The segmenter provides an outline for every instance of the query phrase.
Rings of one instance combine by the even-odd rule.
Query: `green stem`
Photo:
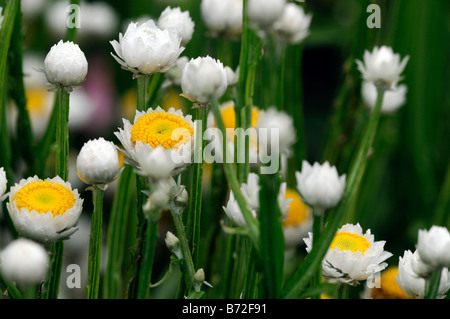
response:
[[[58,101],[57,108],[57,115],[58,119],[57,122],[56,139],[57,143],[56,162],[56,174],[64,180],[67,180],[68,176],[68,165],[69,143],[69,131],[68,127],[69,113],[69,93],[62,89],[57,90],[57,97]]]
[[[338,288],[338,294],[337,299],[348,299],[349,297],[349,290],[350,286],[347,284],[340,284]]]
[[[441,279],[442,269],[440,266],[439,268],[433,271],[430,276],[427,280],[426,282],[425,293],[424,299],[436,299],[439,289],[440,281]]]
[[[447,169],[443,183],[438,197],[434,214],[434,220],[433,225],[448,225],[449,223],[448,219],[450,218],[450,161],[449,161]]]
[[[50,257],[50,269],[47,282],[45,284],[45,289],[41,297],[43,299],[57,299],[58,297],[59,286],[61,274],[64,246],[64,241],[59,241],[52,244],[49,251]]]
[[[286,283],[282,291],[282,298],[293,298],[301,294],[302,289],[306,286],[318,267],[320,267],[321,262],[326,253],[337,230],[356,197],[366,168],[367,157],[375,135],[381,112],[381,108],[384,94],[384,89],[378,89],[378,95],[376,104],[371,116],[365,132],[356,152],[347,180],[344,196],[340,203],[329,215],[326,226],[322,234],[315,243],[311,251],[306,257],[300,267],[291,277]]]
[[[180,241],[181,249],[183,257],[182,264],[182,268],[185,280],[186,287],[190,290],[193,284],[193,278],[195,274],[195,269],[194,264],[189,246],[189,242],[186,234],[185,229],[182,218],[182,214],[183,208],[178,207],[172,202],[170,205],[170,209],[174,225],[176,230],[177,236]]]
[[[144,75],[137,77],[137,110],[140,111],[147,111],[148,107],[147,102],[148,102],[149,92],[149,82],[150,76]]]
[[[257,251],[259,251],[259,224],[250,211],[247,207],[246,201],[242,194],[240,190],[240,186],[237,179],[232,163],[229,163],[227,159],[227,139],[228,139],[225,126],[221,115],[217,101],[214,101],[211,106],[213,111],[216,123],[222,134],[223,144],[224,148],[223,150],[224,166],[224,170],[226,178],[229,184],[237,202],[242,212],[247,225],[249,231],[249,235]]]
[[[93,184],[92,189],[93,202],[94,208],[91,221],[91,227],[89,248],[88,267],[88,271],[87,298],[89,299],[98,299],[99,294],[100,278],[101,249],[102,243],[102,230],[103,200],[104,192],[100,188]]]

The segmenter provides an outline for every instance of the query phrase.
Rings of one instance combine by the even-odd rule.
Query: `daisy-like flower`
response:
[[[388,266],[384,261],[391,257],[391,253],[384,250],[385,241],[374,241],[374,237],[368,229],[363,235],[362,229],[360,225],[346,224],[338,230],[322,262],[322,269],[323,277],[331,281],[336,281],[345,284],[356,286],[361,280],[365,280],[381,271]],[[312,248],[312,233],[309,233],[309,238],[304,239],[307,246],[306,250],[309,254]]]
[[[51,179],[42,180],[35,176],[22,180],[11,187],[9,195],[9,201],[6,205],[10,216],[15,228],[20,235],[44,243],[49,243],[67,239],[77,230],[77,222],[81,214],[83,201],[80,197],[77,190],[72,190],[70,183],[64,181],[58,176]]]
[[[47,251],[39,244],[31,240],[23,238],[19,238],[11,242],[0,252],[0,269],[3,276],[8,280],[15,283],[21,287],[27,287],[31,285],[36,284],[43,280],[46,274],[49,264],[49,257]]]
[[[181,46],[181,38],[175,30],[171,28],[162,30],[157,26],[153,20],[148,20],[147,22],[141,23],[130,23],[124,35],[119,34],[119,41],[110,41],[117,55],[111,53],[117,62],[121,65],[123,69],[131,71],[134,77],[145,75],[150,75],[158,72],[162,73],[166,72],[174,67],[179,56],[185,48]]]
[[[383,46],[379,47],[375,46],[372,52],[365,51],[363,59],[365,61],[356,60],[358,68],[361,73],[364,80],[371,82],[377,87],[381,87],[387,90],[395,88],[396,84],[402,79],[401,75],[409,59],[409,55],[400,60],[400,55],[393,52],[392,47]]]
[[[78,155],[76,164],[78,177],[87,184],[93,185],[97,185],[103,190],[120,175],[122,169],[119,164],[119,159],[118,152],[113,142],[107,141],[103,138],[98,139],[90,140],[83,145]]]
[[[407,86],[402,84],[398,86],[395,90],[389,90],[384,93],[383,100],[381,108],[381,112],[385,114],[390,114],[394,112],[399,108],[405,104],[406,100]],[[361,88],[362,92],[362,97],[366,106],[373,110],[374,109],[377,97],[377,90],[374,84],[371,82],[364,81]]]
[[[158,27],[162,29],[162,30],[166,29],[171,28],[175,29],[181,38],[181,45],[185,46],[192,38],[193,33],[195,25],[190,16],[188,11],[181,11],[180,7],[172,8],[169,6],[162,12],[157,22]]]
[[[264,154],[270,154],[268,150],[277,151],[281,154],[290,156],[292,147],[296,140],[296,132],[292,117],[284,111],[278,111],[275,107],[271,107],[261,113],[259,117],[257,125],[258,134],[263,134],[265,133],[269,135],[267,139],[267,145],[259,145],[266,149]],[[278,134],[278,140],[272,136],[273,130],[277,130]]]
[[[418,234],[417,249],[418,252],[422,261],[430,266],[435,269],[442,267],[450,267],[450,233],[446,227],[438,226],[433,225],[429,230],[419,230]]]
[[[194,125],[190,115],[184,116],[181,110],[176,110],[172,107],[166,112],[159,106],[155,109],[150,109],[146,112],[137,111],[132,125],[127,119],[123,119],[124,125],[124,129],[120,128],[115,134],[122,144],[124,149],[120,150],[124,153],[125,157],[124,161],[136,168],[139,174],[158,179],[176,175],[186,168],[192,161],[192,150],[194,143]]]
[[[323,210],[335,207],[342,197],[345,189],[346,174],[339,176],[336,167],[332,166],[327,162],[322,165],[316,162],[311,166],[307,161],[303,161],[301,173],[296,171],[297,187],[305,203],[314,208],[315,212],[320,214]]]
[[[291,248],[303,243],[303,239],[308,236],[308,233],[311,232],[313,223],[313,217],[312,210],[308,206],[304,204],[301,197],[299,193],[294,189],[287,188],[285,194],[285,199],[293,199],[289,204],[289,208],[287,214],[287,218],[283,222],[283,229],[285,245],[286,249]]]
[[[204,23],[212,35],[216,36],[221,33],[229,35],[234,35],[242,33],[242,18],[243,4],[242,0],[201,0],[201,15]]]
[[[269,27],[281,16],[286,5],[286,0],[249,0],[248,2],[247,13],[250,20],[255,23],[261,27]]]
[[[0,202],[2,202],[7,196],[5,194],[7,187],[7,180],[6,173],[3,167],[0,167]]]
[[[382,272],[379,281],[379,286],[377,287],[369,288],[369,286],[366,286],[362,297],[364,299],[412,299],[406,294],[405,294],[398,284],[396,278],[398,275],[398,266],[393,266],[388,268]]]
[[[297,44],[304,40],[309,34],[309,29],[312,18],[312,14],[305,14],[303,8],[293,3],[288,3],[284,8],[283,12],[279,18],[275,22],[272,26],[274,30],[282,39],[291,44]]]
[[[80,85],[85,80],[88,70],[88,62],[83,52],[78,45],[70,41],[64,42],[61,39],[58,43],[52,46],[44,61],[44,69],[47,80],[50,83],[52,91],[61,88],[69,92]]]
[[[415,270],[415,265],[421,262],[417,249],[413,254],[410,250],[405,250],[403,257],[399,257],[398,274],[396,280],[401,290],[411,298],[424,298],[426,283],[426,279],[422,278]],[[449,269],[444,267],[442,270],[440,283],[437,298],[443,299],[450,288]]]
[[[181,85],[183,92],[183,96],[193,102],[196,102],[202,105],[208,103],[214,99],[219,99],[226,91],[228,86],[227,75],[221,61],[213,59],[209,56],[204,57],[198,57],[189,61],[184,68],[181,80]]]

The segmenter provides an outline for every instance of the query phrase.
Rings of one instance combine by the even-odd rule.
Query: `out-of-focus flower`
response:
[[[261,113],[258,119],[257,128],[259,135],[268,134],[267,145],[259,145],[266,149],[264,154],[269,154],[273,151],[290,156],[292,147],[296,140],[296,132],[292,117],[284,111],[278,111],[275,107],[271,107]],[[278,138],[274,138],[273,133],[275,129],[278,133]]]
[[[0,7],[0,29],[1,29],[3,20],[3,16],[2,13],[3,9],[4,8]]]
[[[309,34],[309,29],[312,18],[312,14],[305,14],[303,8],[293,3],[287,3],[280,17],[273,23],[273,28],[281,38],[291,44],[297,44],[304,40]]]
[[[239,77],[239,65],[236,70],[237,71],[233,71],[233,69],[228,66],[225,66],[225,71],[226,73],[228,86],[234,86],[238,83]]]
[[[242,17],[243,5],[242,0],[202,0],[201,5],[201,15],[204,23],[211,33],[212,35],[216,36],[222,33],[228,35],[234,35],[242,33]]]
[[[46,5],[47,4],[47,0],[21,0],[21,9],[22,13],[25,18],[32,19],[34,18],[41,13],[43,9]]]
[[[409,55],[400,60],[400,55],[393,52],[392,47],[383,46],[379,47],[375,46],[372,52],[366,50],[363,57],[363,62],[359,60],[356,60],[357,65],[359,70],[362,74],[363,79],[373,83],[376,87],[380,87],[386,90],[395,88],[397,82],[402,79],[401,75],[409,59]]]
[[[174,67],[174,68],[170,70],[166,73],[166,77],[174,84],[178,86],[181,86],[181,80],[183,73],[183,71],[186,65],[189,61],[189,58],[185,56],[181,56],[183,57],[178,58]]]
[[[177,110],[170,108],[167,112],[158,106],[156,109],[150,109],[146,112],[137,111],[135,117],[133,125],[127,120],[123,118],[124,126],[123,130],[120,128],[115,134],[122,144],[124,148],[125,162],[135,167],[140,174],[158,179],[176,175],[186,168],[192,161],[192,153],[194,130],[194,125],[190,115],[184,116],[181,110]]]
[[[404,293],[408,295],[411,298],[424,298],[425,292],[426,280],[418,275],[414,269],[414,265],[421,262],[420,257],[417,250],[413,253],[409,250],[405,250],[403,257],[399,257],[398,274],[396,278],[397,283]],[[447,292],[450,288],[450,278],[448,268],[444,267],[442,270],[440,283],[437,298],[444,298]]]
[[[450,268],[450,234],[447,228],[445,227],[433,225],[429,230],[419,230],[418,234],[417,249],[419,255],[422,261],[430,266],[435,269],[443,267]]]
[[[97,185],[103,190],[118,177],[122,170],[119,165],[119,159],[117,150],[113,142],[107,141],[103,138],[90,140],[83,145],[78,155],[76,164],[77,168],[77,174],[80,179],[87,184],[92,185]]]
[[[179,56],[185,48],[181,46],[181,38],[174,29],[169,29],[161,30],[152,19],[146,22],[142,23],[130,23],[124,35],[119,34],[119,41],[110,41],[117,55],[110,53],[122,67],[123,69],[131,71],[135,77],[142,75],[150,75],[159,72],[163,73],[166,72],[174,67]]]
[[[88,63],[84,54],[77,44],[70,41],[64,42],[61,39],[56,45],[52,46],[44,61],[44,69],[48,82],[52,85],[52,89],[57,89],[62,88],[69,92],[80,85],[85,80],[88,69]]]
[[[286,0],[249,0],[248,2],[247,13],[250,20],[258,25],[263,28],[271,26],[282,14],[286,4]]]
[[[181,85],[183,92],[183,96],[192,101],[201,104],[205,104],[214,99],[219,99],[225,93],[228,86],[227,77],[223,64],[218,60],[213,59],[209,56],[204,57],[200,57],[190,60],[185,66],[181,80]]]
[[[4,195],[6,191],[7,187],[7,180],[6,173],[3,167],[0,167],[0,204],[7,196],[8,195]]]
[[[80,197],[77,190],[72,190],[70,183],[64,181],[58,176],[51,179],[41,180],[37,176],[24,179],[10,188],[9,201],[6,205],[10,216],[16,230],[21,236],[30,238],[43,243],[50,243],[69,238],[77,229],[77,222],[82,211],[82,207],[83,201]]]
[[[374,241],[374,237],[368,229],[364,235],[360,225],[346,224],[338,230],[322,263],[322,267],[323,277],[331,281],[336,281],[345,284],[356,286],[361,280],[365,280],[381,271],[388,266],[384,261],[391,257],[391,253],[384,250],[385,241]],[[309,233],[309,238],[304,239],[307,246],[306,250],[310,252],[312,248],[312,233]]]
[[[307,161],[303,161],[301,173],[296,171],[297,187],[304,201],[310,206],[319,211],[319,212],[336,206],[342,197],[345,189],[346,174],[339,176],[336,167],[332,166],[327,162],[322,165],[316,162],[311,166]]]
[[[167,7],[161,14],[158,20],[157,24],[159,28],[164,29],[172,28],[176,30],[178,34],[181,38],[181,45],[185,46],[192,38],[193,33],[195,25],[190,16],[189,11],[183,11],[178,7],[175,8]]]
[[[287,218],[283,222],[283,229],[285,244],[285,248],[288,249],[296,246],[302,243],[304,238],[308,236],[308,234],[312,229],[313,221],[313,217],[312,210],[308,206],[304,204],[300,195],[295,189],[286,188],[285,199],[293,199],[289,204],[289,208],[287,214]]]
[[[185,186],[181,184],[181,179],[179,178],[177,183],[171,176],[167,178],[159,179],[152,186],[152,193],[148,196],[147,206],[148,210],[166,210],[170,209],[170,205],[173,201],[177,205],[185,206],[187,204],[188,196]]]
[[[372,287],[366,286],[362,298],[365,299],[411,299],[408,295],[404,293],[398,284],[396,280],[398,273],[398,266],[392,266],[383,271],[379,279],[379,286]]]
[[[26,288],[33,284],[37,284],[43,280],[46,274],[49,264],[49,257],[47,251],[39,244],[31,240],[23,238],[19,238],[11,242],[0,252],[0,269],[3,276],[8,280],[15,283],[21,287]]]
[[[405,104],[406,100],[407,86],[402,84],[398,86],[395,90],[389,90],[384,93],[382,105],[381,112],[385,114],[389,114],[395,112],[399,108]],[[371,82],[364,81],[362,85],[362,95],[364,102],[366,106],[373,110],[374,109],[377,97],[377,90],[374,84]]]

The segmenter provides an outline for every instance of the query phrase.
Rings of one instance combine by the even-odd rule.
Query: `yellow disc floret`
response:
[[[131,130],[131,139],[135,144],[138,140],[145,144],[149,144],[153,148],[154,148],[160,145],[167,149],[176,149],[178,145],[187,143],[192,135],[194,134],[194,131],[190,124],[176,114],[155,112],[153,113],[146,114],[137,119]]]
[[[16,203],[19,210],[25,208],[30,212],[34,210],[41,214],[51,212],[53,216],[62,215],[75,204],[76,200],[74,193],[68,188],[60,184],[53,183],[40,180],[38,183],[34,181],[24,186],[14,195],[13,199]]]
[[[330,246],[331,249],[338,248],[342,251],[350,250],[353,253],[358,251],[363,254],[371,245],[369,241],[364,237],[360,235],[354,233],[342,232],[338,232],[335,236]]]
[[[308,216],[308,206],[304,204],[301,197],[297,191],[287,188],[285,198],[287,199],[291,198],[292,199],[289,210],[287,214],[288,218],[283,221],[283,226],[296,226],[301,224],[307,220]]]
[[[392,266],[386,270],[382,273],[380,283],[380,287],[371,289],[371,297],[374,299],[412,299],[406,295],[401,289],[397,283],[396,278],[398,274],[398,266]]]
[[[235,120],[236,122],[235,116],[234,103],[230,103],[230,104],[226,106],[221,109],[221,115],[226,128],[235,128]],[[259,109],[253,106],[252,111],[252,116],[251,127],[255,127],[257,123],[259,116]]]

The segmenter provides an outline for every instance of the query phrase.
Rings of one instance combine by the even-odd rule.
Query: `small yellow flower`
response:
[[[390,267],[381,274],[380,283],[380,288],[372,288],[370,291],[370,297],[374,299],[412,299],[402,291],[397,282],[396,278],[398,275],[398,268],[399,267],[395,266]]]

